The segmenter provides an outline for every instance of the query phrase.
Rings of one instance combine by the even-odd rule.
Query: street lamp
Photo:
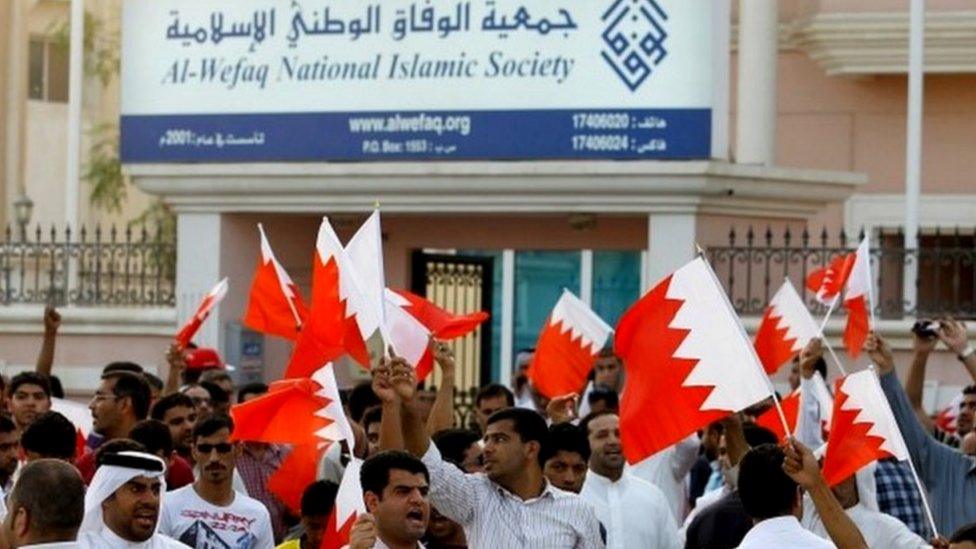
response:
[[[13,203],[16,222],[20,228],[21,240],[24,240],[26,236],[26,228],[31,219],[34,203],[26,194],[21,194]]]

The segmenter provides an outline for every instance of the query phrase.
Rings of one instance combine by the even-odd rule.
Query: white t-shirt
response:
[[[166,494],[160,516],[159,532],[167,535],[191,547],[205,547],[218,549],[270,549],[274,547],[273,534],[269,512],[259,501],[238,492],[234,492],[234,500],[229,506],[219,507],[203,500],[195,491],[192,484]]]

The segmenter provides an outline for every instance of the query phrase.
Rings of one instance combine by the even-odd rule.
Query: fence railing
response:
[[[875,286],[875,313],[880,318],[926,317],[952,315],[961,318],[976,318],[976,240],[973,229],[956,229],[949,231],[937,230],[918,234],[919,248],[909,250],[904,247],[904,235],[899,231],[883,231],[872,235],[871,263]],[[737,311],[744,315],[761,315],[772,296],[787,277],[803,293],[803,284],[809,272],[827,265],[837,255],[852,252],[864,234],[851,238],[842,231],[833,238],[824,230],[812,236],[806,229],[796,235],[787,228],[777,235],[768,227],[758,235],[751,226],[744,230],[733,227],[729,232],[727,245],[709,246],[706,254]],[[815,300],[809,291],[803,294],[811,311],[822,314],[826,308]],[[913,291],[905,291],[907,283]]]
[[[48,232],[38,226],[33,230],[13,230],[8,226],[0,243],[0,304],[42,304],[92,306],[175,306],[175,242],[158,229],[127,226],[121,230],[114,225],[104,231],[100,225],[90,229],[83,225],[76,233],[69,228],[59,230],[53,227]]]

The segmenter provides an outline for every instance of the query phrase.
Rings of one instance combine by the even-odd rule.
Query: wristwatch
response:
[[[968,344],[957,356],[959,360],[964,362],[970,357],[976,354],[976,348],[974,348],[972,344]]]

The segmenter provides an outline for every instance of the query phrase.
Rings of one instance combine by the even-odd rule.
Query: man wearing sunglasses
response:
[[[240,446],[231,440],[234,422],[227,416],[215,414],[198,421],[193,430],[192,455],[200,473],[193,484],[167,494],[160,518],[160,531],[192,547],[211,547],[224,546],[245,549],[271,549],[274,545],[270,516],[266,508],[258,501],[233,489],[233,475],[237,459],[241,452]]]

